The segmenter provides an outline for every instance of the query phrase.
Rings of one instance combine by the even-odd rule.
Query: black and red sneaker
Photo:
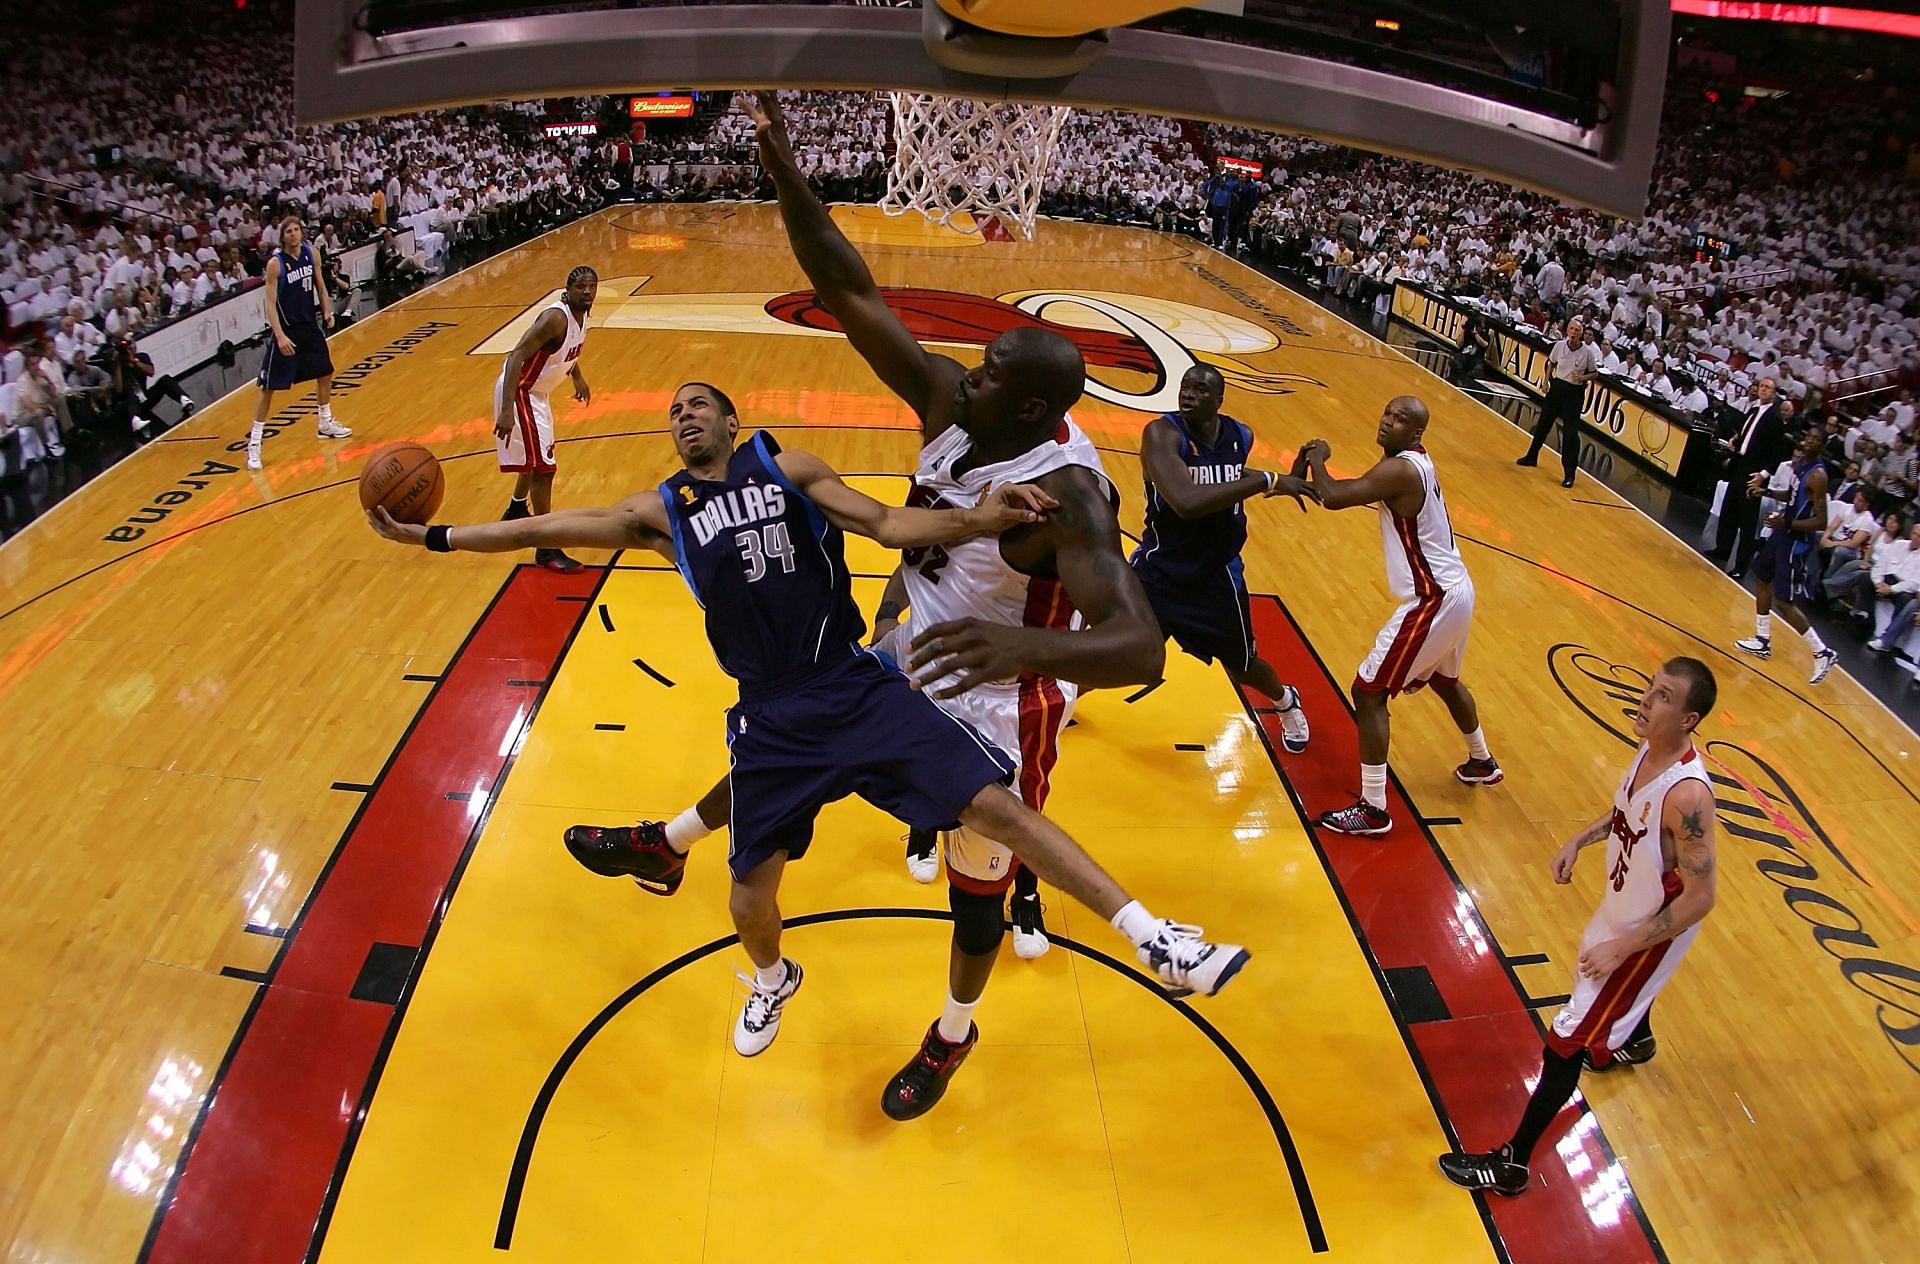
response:
[[[1377,836],[1389,833],[1392,827],[1392,821],[1389,813],[1361,799],[1348,807],[1323,813],[1317,820],[1321,827],[1340,833],[1355,836]]]
[[[1463,783],[1473,785],[1495,785],[1504,779],[1504,772],[1492,757],[1483,760],[1470,757],[1467,761],[1455,768],[1455,777]]]
[[[664,822],[644,821],[625,827],[575,826],[565,831],[564,842],[571,855],[589,871],[602,876],[631,876],[640,887],[657,895],[670,896],[676,892],[684,877],[686,857],[674,851],[667,842]]]
[[[584,564],[572,558],[560,549],[536,549],[535,564],[554,572],[565,574],[579,573],[585,569]]]
[[[897,1121],[911,1120],[928,1112],[944,1096],[949,1080],[977,1043],[979,1035],[977,1025],[970,1024],[966,1039],[959,1043],[950,1043],[940,1038],[937,1020],[929,1029],[919,1050],[903,1069],[890,1080],[883,1095],[882,1110],[888,1117]]]

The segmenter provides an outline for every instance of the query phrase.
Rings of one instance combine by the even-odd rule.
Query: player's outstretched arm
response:
[[[366,514],[375,532],[397,543],[420,545],[439,552],[512,552],[537,548],[649,548],[671,559],[675,557],[666,511],[657,491],[646,491],[630,497],[613,507],[571,509],[522,519],[455,526],[430,526],[397,522],[381,507]]]
[[[741,93],[735,98],[755,123],[761,163],[776,187],[780,210],[793,252],[823,304],[837,318],[852,344],[889,389],[906,401],[925,422],[937,400],[953,391],[962,367],[948,357],[929,355],[886,304],[866,264],[807,185],[793,157],[783,113],[773,92]]]
[[[1338,479],[1329,473],[1325,464],[1331,448],[1322,440],[1313,440],[1300,452],[1309,472],[1309,482],[1321,504],[1330,510],[1384,503],[1402,515],[1417,512],[1424,493],[1419,474],[1408,462],[1390,458],[1382,460],[1356,479]]]
[[[914,638],[909,672],[922,684],[953,674],[959,678],[933,696],[952,697],[989,682],[1012,679],[1025,671],[1067,680],[1092,689],[1158,682],[1164,672],[1165,640],[1144,589],[1121,553],[1119,526],[1103,487],[1085,468],[1069,467],[1046,474],[1039,484],[1060,503],[1034,531],[1032,541],[1049,557],[1068,597],[1089,625],[1079,630],[1012,627],[971,618],[936,624]]]
[[[788,449],[776,457],[782,472],[818,507],[831,523],[845,531],[870,538],[889,548],[908,548],[947,543],[975,535],[996,533],[1017,526],[1039,522],[1055,505],[1053,498],[1031,484],[1006,484],[994,490],[974,508],[937,510],[889,506],[850,487],[816,455]]]
[[[1194,518],[1216,513],[1258,495],[1316,495],[1301,478],[1248,468],[1241,477],[1226,483],[1202,485],[1193,481],[1190,468],[1179,455],[1178,436],[1173,424],[1158,418],[1145,427],[1142,438],[1142,462],[1161,499],[1181,518]]]

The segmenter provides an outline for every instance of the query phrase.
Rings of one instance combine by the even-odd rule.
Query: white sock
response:
[[[1161,925],[1160,920],[1153,917],[1136,899],[1121,907],[1111,920],[1111,924],[1132,943],[1138,946],[1149,942],[1158,935]]]
[[[1478,727],[1466,736],[1467,746],[1469,758],[1482,761],[1491,761],[1491,755],[1485,740],[1483,727]]]
[[[1762,640],[1770,640],[1771,614],[1757,614],[1755,617],[1756,637]]]
[[[965,1041],[972,1028],[972,1016],[979,1003],[978,999],[972,1002],[960,1002],[949,993],[936,1029],[942,1040],[956,1044]]]
[[[321,424],[330,423],[333,419],[332,409],[330,404],[321,404],[318,408],[318,417]]]
[[[1804,635],[1807,642],[1815,654],[1825,654],[1828,649],[1817,630],[1810,626]]]
[[[756,982],[764,989],[777,989],[785,983],[788,974],[784,957],[771,967],[755,967]]]
[[[1361,764],[1361,798],[1375,808],[1384,811],[1386,806],[1386,764]]]
[[[692,844],[712,833],[712,829],[706,825],[699,815],[696,808],[689,807],[666,825],[665,835],[668,845],[678,854],[686,855]]]
[[[251,427],[249,437],[249,447],[259,447],[263,439],[263,423],[255,422]]]

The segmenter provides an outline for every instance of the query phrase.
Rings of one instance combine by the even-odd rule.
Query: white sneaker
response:
[[[923,852],[914,851],[914,837],[911,831],[907,837],[906,867],[915,881],[922,884],[931,884],[938,878],[940,870],[940,860],[937,831],[927,831],[934,834],[934,842]]]
[[[1756,636],[1735,642],[1737,649],[1763,659],[1771,658],[1770,639]]]
[[[1877,637],[1870,640],[1865,644],[1867,649],[1876,653],[1890,653],[1892,647]]]
[[[1201,939],[1202,928],[1163,920],[1155,937],[1137,948],[1138,959],[1156,974],[1163,989],[1176,998],[1195,994],[1214,995],[1237,975],[1250,958],[1250,953],[1239,945],[1217,945]]]
[[[338,439],[351,436],[354,431],[332,419],[326,419],[319,422],[317,429],[317,437],[324,439]]]
[[[1010,901],[1011,919],[1013,926],[1013,939],[1015,955],[1024,960],[1033,960],[1045,955],[1050,947],[1043,920],[1043,908],[1037,895],[1024,897],[1016,896]]]
[[[45,445],[48,455],[54,458],[62,458],[65,454],[65,449],[63,445],[57,441],[50,441]]]
[[[1837,652],[1830,648],[1814,655],[1810,684],[1819,684],[1826,678],[1837,663]]]
[[[1279,701],[1278,708],[1282,731],[1282,745],[1289,753],[1298,754],[1307,750],[1310,734],[1309,724],[1301,705],[1297,689],[1290,685],[1285,688],[1286,699]]]
[[[736,1051],[743,1056],[751,1057],[763,1052],[777,1036],[785,1004],[801,985],[804,972],[795,961],[783,957],[782,962],[786,969],[785,981],[776,988],[764,987],[754,975],[738,972],[740,979],[749,985],[749,994],[734,1028],[733,1042]]]
[[[249,444],[246,454],[246,468],[253,471],[257,471],[263,469],[261,448],[259,444]]]

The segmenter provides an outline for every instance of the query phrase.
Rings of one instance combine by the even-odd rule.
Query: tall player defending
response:
[[[1817,542],[1827,526],[1828,471],[1820,455],[1824,437],[1819,427],[1811,426],[1800,436],[1791,463],[1793,486],[1788,496],[1774,498],[1782,505],[1765,519],[1772,532],[1761,544],[1752,562],[1752,583],[1755,596],[1755,636],[1735,642],[1738,649],[1763,659],[1771,657],[1771,621],[1777,591],[1784,588],[1785,602],[1778,607],[1782,617],[1805,638],[1813,653],[1810,683],[1821,684],[1837,662],[1837,652],[1828,647],[1797,603],[1811,600],[1820,576]],[[1766,473],[1753,474],[1748,495],[1755,497],[1765,496]]]
[[[962,825],[992,840],[1117,927],[1169,992],[1212,994],[1228,983],[1249,960],[1245,949],[1200,940],[1198,929],[1153,918],[1062,831],[1019,801],[1003,784],[1015,770],[1012,757],[936,705],[888,660],[856,644],[865,627],[851,596],[842,531],[851,530],[895,549],[950,543],[1068,508],[1030,486],[1006,485],[966,509],[891,509],[852,489],[814,455],[783,451],[763,432],[736,448],[739,421],[729,399],[710,384],[693,382],[677,390],[668,415],[683,471],[611,508],[572,510],[515,521],[456,527],[400,525],[378,510],[369,520],[385,538],[438,551],[510,552],[525,547],[648,547],[673,560],[704,610],[706,631],[720,667],[739,682],[740,700],[729,712],[732,916],[756,973],[732,1039],[745,1057],[761,1053],[776,1036],[784,1007],[803,981],[800,966],[781,955],[777,892],[786,863],[806,853],[820,808],[853,792],[916,827]],[[926,1074],[941,1089],[978,1038],[968,1018],[968,1032],[930,1068],[925,1049],[888,1087],[882,1106],[893,1116],[900,1084]],[[659,840],[606,851],[633,872],[676,879],[685,859]],[[1002,903],[997,895],[988,906],[996,939]]]
[[[321,283],[323,258],[319,245],[305,241],[303,225],[297,216],[288,216],[281,224],[280,245],[265,265],[263,305],[269,328],[269,339],[257,380],[259,390],[246,453],[246,465],[249,470],[261,470],[263,432],[274,394],[304,381],[315,380],[318,409],[317,437],[324,439],[348,438],[353,431],[334,420],[331,404],[332,363],[327,348],[325,330],[331,328],[335,319],[327,287]]]
[[[516,475],[515,490],[502,520],[508,521],[551,512],[551,492],[556,470],[550,393],[563,375],[571,377],[574,399],[582,403],[590,402],[590,390],[579,365],[588,319],[597,293],[597,272],[584,265],[570,271],[564,294],[541,312],[510,353],[494,386],[495,422],[499,469]],[[560,573],[580,572],[583,565],[556,547],[536,550],[536,564]]]
[[[1458,551],[1432,460],[1420,443],[1430,418],[1425,404],[1413,396],[1399,396],[1386,403],[1376,435],[1384,457],[1358,479],[1334,479],[1324,467],[1331,447],[1319,438],[1304,446],[1299,456],[1323,505],[1330,509],[1377,505],[1390,589],[1401,603],[1356,673],[1351,689],[1360,739],[1361,796],[1352,806],[1321,814],[1319,824],[1340,833],[1368,836],[1388,834],[1393,825],[1384,800],[1390,739],[1389,701],[1393,696],[1431,684],[1467,740],[1468,758],[1454,773],[1465,784],[1495,784],[1505,775],[1487,748],[1474,697],[1460,678],[1475,600],[1474,587]]]
[[[1530,1154],[1576,1088],[1583,1062],[1605,1071],[1634,1039],[1658,993],[1678,967],[1715,901],[1715,803],[1712,783],[1691,737],[1715,703],[1718,689],[1711,671],[1700,661],[1680,656],[1665,663],[1646,688],[1633,722],[1640,750],[1616,792],[1611,809],[1567,842],[1552,861],[1553,881],[1567,885],[1581,849],[1607,839],[1607,866],[1602,901],[1583,934],[1577,975],[1569,1002],[1554,1018],[1546,1040],[1540,1077],[1512,1139],[1491,1153],[1453,1153],[1441,1156],[1438,1164],[1448,1179],[1465,1188],[1515,1196],[1530,1187]]]
[[[1009,479],[1034,482],[1059,503],[1044,522],[991,539],[965,540],[910,552],[904,574],[914,640],[897,631],[880,648],[902,660],[946,711],[972,725],[1019,759],[1018,790],[1029,809],[1042,804],[1077,687],[1118,687],[1160,679],[1165,644],[1146,596],[1122,557],[1114,494],[1092,445],[1065,414],[1084,389],[1084,361],[1070,340],[1049,331],[1022,327],[996,337],[974,370],[924,350],[886,304],[865,263],[805,184],[791,154],[784,122],[772,94],[741,99],[756,123],[762,165],[774,182],[794,255],[857,352],[922,421],[923,443],[910,500],[913,505],[966,507],[978,503],[990,486]],[[1018,866],[1014,849],[978,821],[964,821],[945,838],[954,927],[946,1002],[915,1057],[890,1083],[882,1107],[895,1120],[915,1118],[933,1106],[979,1036],[972,1019],[998,955],[1006,896]],[[571,829],[568,845],[585,864],[594,847],[656,836],[681,851],[699,834],[685,814],[664,830],[655,822],[620,830]],[[1014,911],[1038,925],[1038,896]],[[717,808],[726,801],[718,785],[701,802]],[[698,825],[717,828],[726,821],[699,812]]]
[[[1146,503],[1146,526],[1130,563],[1145,588],[1160,626],[1184,651],[1206,663],[1218,658],[1235,686],[1251,685],[1273,701],[1281,719],[1283,747],[1296,755],[1306,750],[1310,731],[1296,689],[1281,682],[1270,663],[1256,655],[1241,553],[1248,535],[1244,502],[1255,496],[1318,496],[1306,482],[1296,476],[1247,468],[1254,438],[1249,427],[1220,413],[1226,380],[1213,365],[1195,365],[1184,373],[1179,392],[1180,409],[1146,424],[1141,451]]]

